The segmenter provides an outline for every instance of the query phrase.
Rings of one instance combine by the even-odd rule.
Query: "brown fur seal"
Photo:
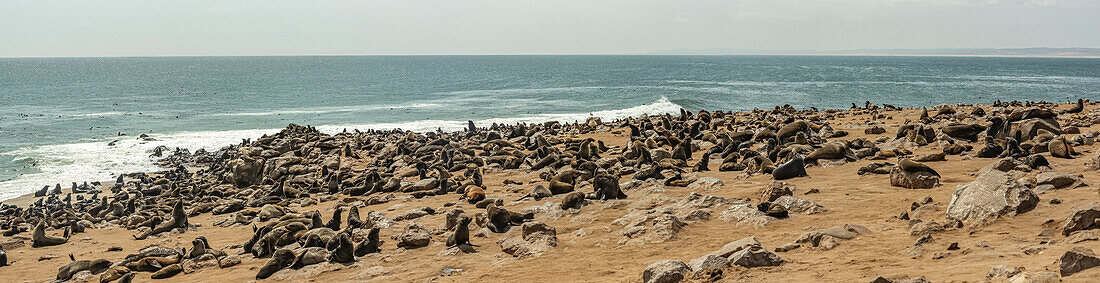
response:
[[[805,157],[805,162],[815,162],[820,159],[844,159],[850,161],[857,160],[853,151],[843,144],[835,142],[822,144],[822,147],[815,150]]]
[[[111,268],[102,274],[100,276],[100,283],[110,282],[120,278],[133,272],[125,266],[120,265]]]
[[[41,247],[59,245],[66,243],[68,240],[68,238],[56,237],[47,235],[45,231],[46,222],[43,219],[35,228],[32,237],[32,247]]]
[[[340,227],[342,215],[342,208],[337,207],[334,211],[332,215],[332,218],[324,225],[327,227],[335,231],[341,230],[340,229]]]
[[[182,265],[178,264],[173,264],[166,266],[160,270],[152,274],[151,277],[153,279],[163,279],[172,277],[182,272],[183,270]]]
[[[0,248],[0,267],[8,266],[13,262],[9,262],[7,256],[6,252],[1,246]]]
[[[1084,100],[1082,99],[1078,99],[1075,106],[1072,108],[1065,111],[1063,112],[1066,114],[1074,114],[1083,112],[1084,108]]]
[[[904,171],[911,173],[923,172],[927,172],[932,174],[938,177],[941,177],[936,171],[924,164],[919,163],[907,158],[903,158],[898,162],[898,166]]]
[[[552,178],[548,187],[551,192],[556,195],[570,192],[574,190],[575,178],[580,172],[576,170],[568,169],[560,172]]]
[[[454,227],[454,231],[448,238],[446,244],[448,248],[457,246],[462,245],[467,245],[474,246],[470,242],[469,227],[468,227],[472,219],[464,216],[459,221]]]
[[[495,204],[491,204],[486,207],[488,223],[487,228],[496,233],[503,233],[509,230],[510,226],[516,225],[520,225],[524,222],[531,219],[534,217],[533,213],[523,214],[515,213],[499,207]]]
[[[57,276],[57,280],[63,281],[68,280],[74,275],[82,271],[87,270],[94,274],[98,274],[110,268],[111,262],[105,259],[99,259],[97,260],[75,260],[59,268]],[[70,259],[73,259],[72,255],[70,253]]]
[[[332,252],[329,258],[329,262],[346,264],[355,262],[356,260],[354,253],[355,246],[354,246],[347,233],[340,233],[337,242],[337,246]]]
[[[536,200],[540,200],[544,198],[553,196],[552,192],[543,185],[539,184],[534,187],[529,194],[520,199],[530,197]]]
[[[702,157],[693,167],[693,171],[697,172],[708,171],[710,170],[708,166],[711,153],[710,151],[704,153]]]
[[[805,164],[801,155],[795,155],[794,157],[774,169],[771,173],[774,180],[784,180],[799,177],[809,177],[805,170]]]
[[[381,243],[379,237],[380,228],[371,228],[366,239],[355,247],[355,256],[360,257],[370,253],[376,253],[381,251],[380,247]]]
[[[183,208],[183,201],[177,201],[172,210],[172,217],[171,221],[162,223],[153,229],[139,235],[134,236],[136,239],[141,240],[146,238],[151,235],[169,231],[176,228],[186,228],[188,224],[187,216]]]
[[[349,229],[358,228],[362,227],[364,223],[361,219],[359,215],[359,211],[357,206],[352,206],[348,208],[349,211],[349,215],[347,219],[347,226]]]
[[[256,276],[256,279],[261,280],[269,277],[276,272],[291,265],[295,257],[294,253],[289,249],[283,248],[274,252],[271,259],[260,268]]]
[[[574,191],[569,193],[564,196],[560,205],[561,209],[580,208],[585,202],[585,197],[584,193],[578,191]]]
[[[966,140],[972,142],[977,141],[978,135],[986,130],[986,127],[978,124],[954,124],[942,128],[943,133],[951,137]]]
[[[293,269],[297,269],[301,268],[305,266],[316,264],[324,262],[328,259],[331,254],[331,252],[326,249],[322,247],[308,247],[303,250],[294,260],[289,267]]]
[[[621,189],[618,182],[618,178],[605,173],[597,173],[592,180],[592,185],[594,186],[595,190],[593,197],[595,199],[601,200],[616,199],[624,199],[628,197]]]

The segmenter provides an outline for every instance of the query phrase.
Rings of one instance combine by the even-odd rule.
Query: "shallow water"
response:
[[[944,103],[989,103],[995,100],[1033,100],[1064,101],[1100,97],[1100,59],[915,57],[755,56],[362,56],[354,57],[181,57],[149,58],[48,58],[0,59],[0,173],[0,199],[11,198],[51,184],[109,179],[120,173],[155,170],[148,152],[156,146],[212,149],[277,131],[289,123],[315,125],[327,132],[355,129],[459,130],[471,119],[479,124],[583,120],[590,115],[610,119],[647,113],[677,112],[679,108],[741,110],[787,104],[797,107],[844,108],[866,100],[903,106],[928,106]],[[142,133],[158,139],[150,142],[136,139]]]

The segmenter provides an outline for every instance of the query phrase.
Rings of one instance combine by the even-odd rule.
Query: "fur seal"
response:
[[[294,253],[288,249],[284,248],[275,251],[271,259],[260,268],[256,276],[257,281],[258,280],[266,279],[276,272],[291,265],[295,257]]]
[[[977,141],[978,135],[986,130],[986,127],[981,125],[975,124],[953,124],[942,128],[942,132],[950,137],[955,138],[966,140],[972,142]]]
[[[136,239],[141,240],[146,238],[151,235],[169,231],[176,228],[185,228],[188,226],[187,215],[184,210],[182,200],[178,200],[174,205],[171,213],[172,218],[171,221],[165,222],[146,232],[139,235],[134,236]]]
[[[560,172],[556,175],[550,180],[549,189],[554,195],[567,193],[573,191],[575,183],[575,178],[579,173],[579,171],[570,169]]]
[[[1068,114],[1074,114],[1083,112],[1084,108],[1084,100],[1082,99],[1078,99],[1074,107],[1070,109],[1064,111],[1063,113]]]
[[[172,264],[164,267],[151,275],[151,279],[163,279],[172,277],[182,272],[183,270],[182,265],[178,264]]]
[[[774,180],[784,180],[799,177],[809,177],[805,170],[805,164],[801,155],[795,155],[791,159],[777,167],[771,172]]]
[[[514,225],[520,225],[524,222],[531,219],[534,217],[533,213],[521,214],[509,211],[503,208],[498,207],[496,204],[489,204],[486,208],[486,216],[488,220],[487,228],[496,233],[503,233],[508,231],[510,227]]]
[[[574,191],[569,193],[564,196],[560,205],[561,209],[566,210],[566,209],[577,208],[579,209],[583,205],[585,201],[585,197],[584,193],[578,191]]]
[[[0,249],[0,267],[8,266],[12,263],[10,262],[8,262],[8,260],[6,252],[1,246]]]
[[[355,247],[355,256],[360,257],[370,253],[375,253],[381,251],[380,246],[380,241],[379,236],[380,228],[371,228],[368,233],[367,239],[366,239]]]
[[[349,214],[347,220],[347,227],[350,229],[359,228],[363,227],[364,222],[360,219],[359,210],[357,206],[352,206],[348,208]]]
[[[126,275],[132,273],[132,271],[126,267],[122,265],[118,265],[109,269],[100,275],[100,282],[110,282],[115,280],[121,278]]]
[[[32,247],[40,247],[60,245],[66,243],[68,240],[68,238],[50,236],[46,234],[45,229],[46,224],[45,220],[41,220],[37,226],[36,224],[32,237]],[[68,232],[64,233],[68,235]]]
[[[334,211],[332,215],[332,217],[324,226],[336,231],[340,230],[340,227],[342,215],[342,208],[337,207]]]
[[[540,200],[544,198],[553,196],[552,192],[543,185],[539,184],[532,189],[530,193],[529,193],[521,199],[529,197],[533,198],[536,200]]]
[[[823,144],[821,148],[816,149],[804,158],[804,162],[815,162],[820,159],[845,159],[849,161],[857,160],[853,151],[843,144],[833,142]]]
[[[322,247],[307,247],[296,257],[289,267],[293,269],[298,269],[310,265],[321,263],[326,261],[331,254],[331,252],[326,249]]]
[[[337,245],[335,249],[333,249],[329,258],[329,262],[345,264],[352,263],[356,261],[354,254],[355,247],[349,237],[346,233],[340,233],[337,240]]]
[[[592,183],[595,188],[595,190],[593,198],[598,200],[619,199],[624,199],[628,197],[621,189],[618,182],[618,178],[605,173],[597,173],[592,179]]]
[[[931,168],[924,164],[919,163],[907,158],[903,158],[898,162],[898,166],[903,170],[910,173],[925,172],[931,173],[935,176],[940,177],[940,174]]]
[[[112,263],[105,259],[100,259],[96,260],[75,260],[59,268],[57,276],[57,280],[64,281],[71,279],[73,275],[82,271],[86,270],[90,271],[94,274],[98,274],[109,269]],[[74,258],[70,253],[70,259]]]
[[[468,226],[472,220],[470,217],[463,216],[455,226],[454,231],[448,238],[446,244],[448,248],[457,246],[461,245],[465,245],[474,246],[470,241],[469,228]]]
[[[706,171],[710,171],[709,167],[708,167],[711,154],[711,153],[712,152],[708,151],[703,154],[701,158],[693,167],[693,171],[698,172]]]

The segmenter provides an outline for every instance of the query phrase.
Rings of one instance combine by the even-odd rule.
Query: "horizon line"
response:
[[[493,53],[471,54],[417,54],[387,53],[369,54],[365,53],[353,54],[250,54],[228,55],[114,55],[92,56],[0,56],[0,59],[65,59],[88,58],[178,58],[226,57],[414,57],[418,56],[429,57],[435,56],[442,57],[479,56],[819,56],[842,57],[972,57],[995,58],[1070,58],[1093,59],[1100,58],[1100,55],[1068,55],[1046,54],[985,54],[981,53],[965,54],[907,53],[887,53],[873,51],[881,51],[902,50],[906,51],[925,50],[931,51],[938,50],[1001,50],[1024,49],[1096,49],[1100,52],[1100,48],[1082,47],[1053,48],[1049,47],[1029,47],[1027,48],[947,48],[925,49],[896,48],[888,49],[854,49],[823,51],[801,50],[776,50],[756,52],[704,52],[695,54],[689,53],[693,50],[698,51],[713,50],[715,49],[679,49],[644,52],[614,53]],[[862,54],[856,51],[868,52]]]

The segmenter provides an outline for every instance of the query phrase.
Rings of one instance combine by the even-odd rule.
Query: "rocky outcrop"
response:
[[[1100,223],[1096,223],[1099,218],[1100,220],[1100,202],[1095,201],[1074,208],[1072,213],[1063,222],[1062,234],[1067,236],[1077,231],[1095,229],[1100,228]]]
[[[890,170],[890,182],[891,186],[913,189],[926,189],[934,187],[940,183],[940,177],[932,173],[923,171],[913,172],[907,172],[903,170],[898,166],[896,166]]]
[[[1032,210],[1037,205],[1039,198],[1035,193],[1005,172],[988,168],[981,170],[976,180],[964,185],[959,185],[954,192],[946,211],[946,218],[966,222],[990,222],[1004,215],[1014,215]]]
[[[505,239],[499,242],[504,252],[518,258],[538,256],[556,246],[558,241],[555,228],[542,222],[533,221],[524,223],[521,227],[522,236]]]
[[[648,283],[673,283],[683,281],[691,271],[686,263],[680,260],[663,260],[651,264],[643,271],[643,282]]]
[[[1059,267],[1059,272],[1061,276],[1069,276],[1073,274],[1093,267],[1100,266],[1100,258],[1095,255],[1092,250],[1082,247],[1075,247],[1064,253],[1057,263]]]

